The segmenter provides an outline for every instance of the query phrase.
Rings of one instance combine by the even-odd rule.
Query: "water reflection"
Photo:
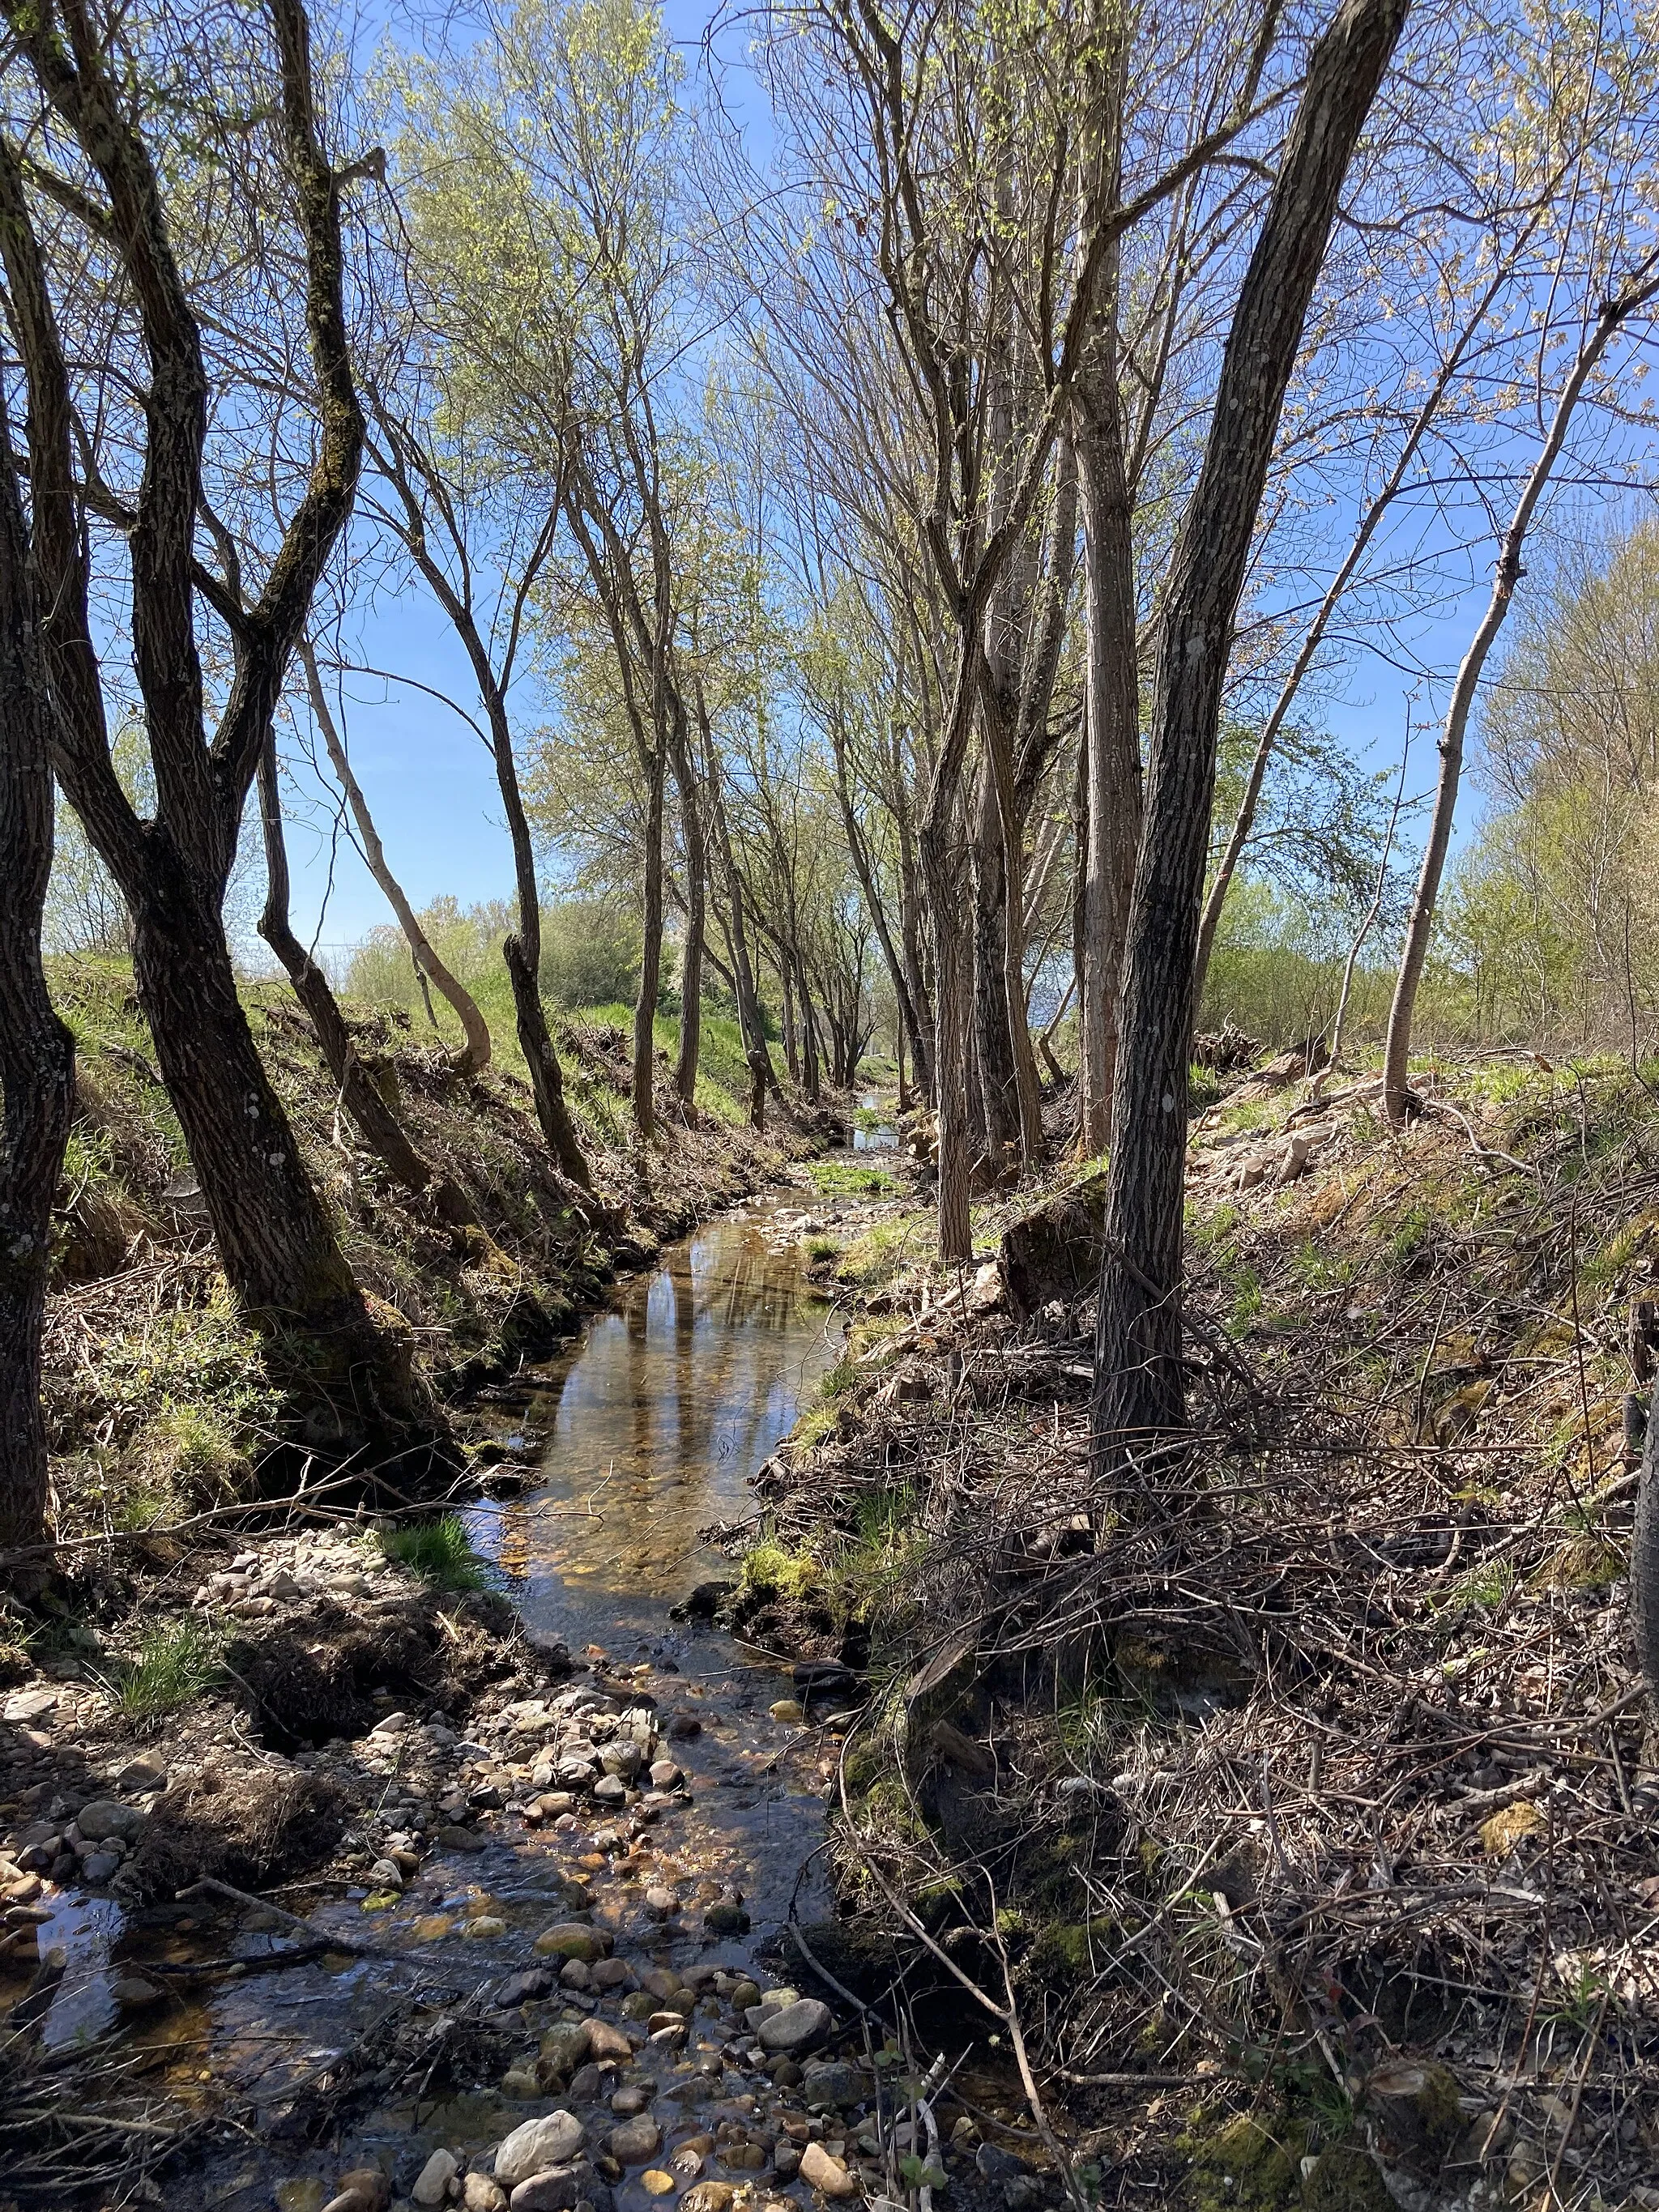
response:
[[[792,1243],[780,1249],[763,1231],[764,1207],[722,1218],[670,1252],[659,1271],[624,1286],[613,1310],[592,1320],[569,1356],[544,1370],[547,1387],[529,1416],[546,1437],[544,1489],[526,1498],[478,1508],[477,1538],[506,1571],[531,1586],[523,1601],[532,1618],[579,1641],[604,1641],[620,1627],[659,1633],[663,1603],[730,1564],[697,1541],[699,1527],[747,1515],[753,1504],[747,1481],[794,1423],[801,1400],[837,1355],[840,1332],[802,1278],[800,1253]]]

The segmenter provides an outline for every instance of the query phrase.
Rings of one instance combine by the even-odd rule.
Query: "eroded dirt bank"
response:
[[[764,1480],[766,1510],[731,1617],[783,1656],[851,1660],[883,1685],[839,1763],[834,1847],[848,1948],[873,1960],[868,1996],[906,1960],[1022,2036],[1034,2084],[1101,2202],[1442,2211],[1453,2206],[1659,2204],[1658,1756],[1626,1620],[1630,1514],[1658,1232],[1654,1101],[1626,1068],[1553,1069],[1513,1059],[1425,1079],[1429,1109],[1400,1136],[1378,1123],[1374,1082],[1252,1078],[1198,1123],[1191,1155],[1188,1259],[1195,1445],[1181,1488],[1152,1501],[1091,1473],[1088,1431],[1099,1195],[1073,1170],[981,1214],[973,1271],[941,1275],[921,1216],[852,1244],[832,1265],[866,1307],[821,1408]]]

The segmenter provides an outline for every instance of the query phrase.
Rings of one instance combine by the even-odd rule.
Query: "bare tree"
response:
[[[216,575],[196,556],[210,414],[201,322],[183,276],[141,104],[145,72],[122,61],[124,27],[73,0],[62,10],[3,0],[16,62],[38,100],[29,173],[10,134],[0,140],[0,240],[12,329],[28,392],[28,476],[44,653],[55,699],[54,769],[132,914],[136,977],[161,1067],[198,1176],[227,1276],[302,1404],[313,1443],[352,1451],[431,1451],[439,1425],[413,1378],[408,1346],[387,1337],[370,1318],[258,1054],[239,1000],[220,908],[246,800],[319,576],[351,509],[364,431],[349,366],[343,301],[342,179],[319,143],[307,21],[300,0],[268,0],[272,51],[249,53],[270,85],[275,146],[304,261],[304,314],[316,380],[314,440],[301,489],[255,593],[246,593],[234,562]],[[134,368],[141,396],[131,490],[88,486],[76,464],[96,447],[82,422],[27,176],[53,155],[77,167],[58,196],[80,236],[55,268],[62,289],[80,283],[88,261],[112,315],[135,324]],[[136,814],[112,766],[102,666],[106,633],[94,613],[89,505],[122,514],[131,593],[131,652],[157,782],[155,820]],[[199,598],[229,638],[232,672],[221,713],[210,733],[198,621]]]
[[[389,862],[364,793],[352,767],[344,735],[327,695],[318,657],[310,639],[302,636],[296,649],[306,676],[307,696],[314,724],[323,738],[330,764],[350,810],[359,848],[372,877],[392,908],[410,950],[418,975],[429,979],[461,1021],[465,1044],[455,1064],[455,1073],[463,1078],[480,1072],[489,1064],[493,1047],[488,1024],[471,994],[441,959]]]
[[[1353,152],[1405,21],[1409,0],[1344,0],[1310,53],[1300,99],[1231,319],[1200,476],[1181,527],[1159,630],[1143,830],[1127,945],[1097,1339],[1095,1443],[1109,1464],[1119,1467],[1186,1425],[1181,1328],[1188,1087],[1198,928],[1213,793],[1218,727],[1231,635],[1283,402]]]
[[[4,1117],[0,1133],[0,1547],[33,1547],[46,1534],[49,1472],[40,1395],[42,1328],[51,1253],[50,1221],[70,1124],[74,1065],[72,1036],[52,1007],[41,962],[41,923],[52,855],[54,797],[50,762],[54,743],[54,708],[42,650],[35,599],[36,574],[19,485],[19,467],[0,393],[0,1088]]]
[[[1431,824],[1399,965],[1384,1050],[1384,1101],[1389,1120],[1401,1124],[1413,1109],[1409,1062],[1413,1022],[1455,817],[1469,720],[1488,656],[1507,618],[1522,570],[1522,559],[1527,536],[1566,443],[1572,419],[1613,338],[1659,296],[1659,248],[1645,253],[1601,302],[1585,329],[1565,375],[1538,452],[1502,536],[1488,602],[1456,674],[1439,744],[1440,768]],[[1540,355],[1540,376],[1546,373],[1547,355]]]

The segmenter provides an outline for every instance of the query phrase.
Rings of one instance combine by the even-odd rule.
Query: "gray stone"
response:
[[[750,1931],[750,1917],[740,1904],[720,1902],[709,1906],[704,1913],[704,1928],[709,1935],[722,1937],[741,1936]]]
[[[510,2212],[573,2212],[583,2194],[586,2170],[563,2165],[540,2172],[514,2186],[509,2199]]]
[[[110,1985],[110,1996],[121,2010],[136,2010],[146,2008],[164,2001],[164,1990],[139,1974],[125,1974],[117,1978]]]
[[[601,1756],[601,1764],[605,1772],[628,1782],[633,1781],[641,1771],[642,1756],[639,1745],[632,1741],[620,1741],[607,1746]]]
[[[118,1869],[121,1861],[114,1852],[95,1851],[88,1854],[80,1864],[80,1874],[89,1885],[99,1886],[108,1883]]]
[[[764,2014],[757,2027],[757,2039],[768,2052],[793,2053],[809,2049],[824,2039],[834,2021],[829,2007],[819,2000],[804,1996]]]
[[[495,2002],[501,2008],[508,2009],[548,1996],[554,1987],[554,1977],[549,1969],[540,1968],[508,1975],[500,1984],[495,1996]]]
[[[587,2022],[561,2021],[550,2027],[540,2039],[540,2055],[560,2075],[569,2075],[587,2061],[591,2053],[591,2032]]]
[[[636,2117],[626,2119],[611,2130],[607,2142],[611,2154],[623,2165],[642,2165],[656,2154],[661,2141],[660,2131],[654,2119],[645,2112]]]
[[[481,1851],[486,1847],[487,1838],[477,1832],[455,1823],[438,1828],[434,1841],[440,1849],[471,1853]]]
[[[583,2144],[584,2132],[580,2121],[572,2113],[559,2112],[526,2123],[512,2131],[497,2149],[495,2162],[495,2179],[509,2191],[532,2176],[543,2174],[549,2168],[566,2166]],[[568,2203],[573,2206],[576,2199],[573,2193]]]
[[[115,1800],[99,1799],[84,1805],[76,1820],[82,1836],[92,1843],[114,1839],[125,1842],[131,1839],[143,1825],[144,1816],[137,1806]]]
[[[415,2204],[427,2208],[436,2208],[447,2201],[449,2184],[459,2171],[459,2162],[449,2150],[441,2148],[432,2152],[410,2193]]]
[[[626,1802],[628,1791],[627,1785],[618,1775],[606,1774],[594,1785],[592,1794],[597,1802],[609,1806],[618,1806]]]
[[[809,2110],[849,2107],[862,2102],[868,2094],[868,2086],[859,2067],[848,2062],[834,2061],[809,2065],[805,2070],[801,2094]]]
[[[1005,2181],[1031,2173],[1031,2167],[1016,2154],[993,2143],[982,2142],[976,2150],[975,2164],[981,2175],[990,2180]]]

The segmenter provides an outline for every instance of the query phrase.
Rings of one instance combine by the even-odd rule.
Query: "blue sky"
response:
[[[358,622],[356,647],[364,660],[414,680],[401,685],[365,677],[348,679],[346,702],[349,749],[392,866],[417,907],[447,893],[464,904],[506,895],[511,882],[510,856],[491,760],[469,726],[430,694],[449,691],[470,711],[475,701],[465,659],[439,611],[417,583],[382,599]],[[1436,599],[1403,632],[1409,667],[1367,646],[1356,647],[1338,676],[1304,698],[1304,713],[1342,737],[1352,752],[1382,771],[1396,764],[1408,714],[1416,733],[1407,791],[1420,799],[1431,789],[1436,769],[1434,721],[1489,589],[1491,547],[1480,544],[1471,556],[1453,556]],[[305,771],[296,772],[290,839],[295,926],[337,959],[388,917],[384,901],[348,838],[337,833],[333,801]],[[728,21],[716,40],[721,94],[749,133],[752,151],[763,153],[770,135],[763,98],[744,64],[744,25]],[[691,76],[701,70],[706,0],[667,0],[665,17]],[[518,727],[532,730],[546,711],[532,677],[525,678],[515,701]],[[1459,842],[1480,815],[1479,791],[1468,788],[1460,811]],[[1333,508],[1329,526],[1335,561],[1352,519]],[[1416,842],[1414,828],[1407,828],[1401,843]]]
[[[397,687],[362,677],[349,679],[346,694],[349,750],[392,867],[417,908],[447,892],[465,905],[511,893],[511,858],[492,762],[479,740],[461,720],[416,684],[449,693],[471,712],[477,700],[465,659],[441,611],[417,582],[398,596],[384,598],[359,626],[362,660],[416,680]],[[295,768],[289,829],[295,926],[301,935],[337,957],[390,917],[385,901],[348,838],[337,833],[337,803],[303,768]],[[769,135],[764,101],[744,64],[746,33],[735,23],[721,28],[715,43],[722,97],[763,150]],[[664,15],[690,74],[699,70],[708,9],[701,0],[665,0]],[[544,713],[532,679],[525,681],[515,702],[521,727],[534,727]]]

